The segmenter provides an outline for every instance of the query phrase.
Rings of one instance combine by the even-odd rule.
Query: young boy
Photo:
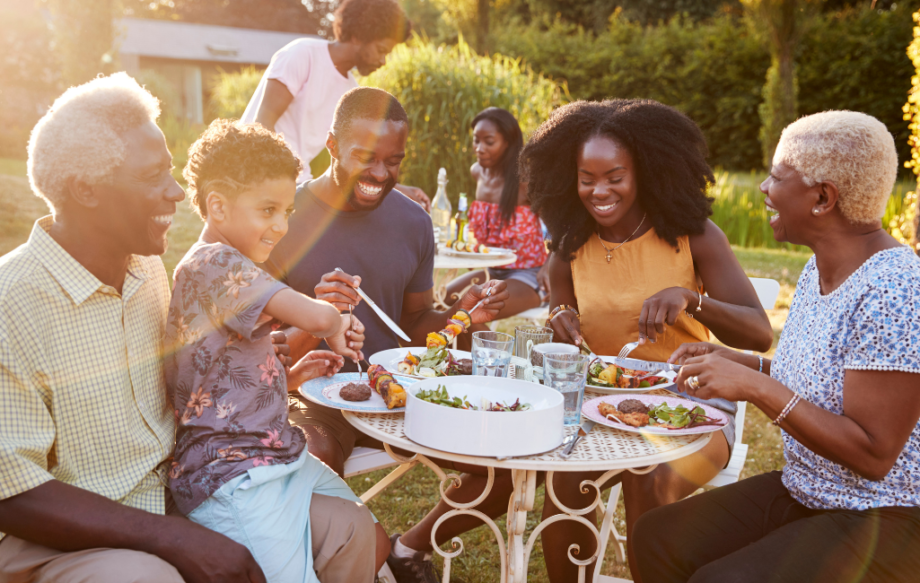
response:
[[[309,298],[280,283],[258,267],[286,232],[295,197],[295,180],[303,167],[280,136],[258,125],[217,119],[190,148],[185,173],[192,207],[206,223],[200,237],[176,268],[166,333],[166,377],[177,420],[177,441],[168,484],[179,510],[193,520],[247,546],[270,582],[374,581],[376,538],[386,536],[365,507],[337,475],[306,451],[304,433],[288,424],[286,372],[274,353],[269,332],[283,321],[324,339],[337,354],[360,359],[364,327],[328,303]],[[312,376],[335,373],[344,362],[336,353],[318,351],[307,356],[294,369],[321,362]]]

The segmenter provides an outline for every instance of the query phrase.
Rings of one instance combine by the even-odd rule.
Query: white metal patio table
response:
[[[431,536],[435,551],[444,558],[443,582],[448,583],[450,576],[450,560],[462,554],[463,546],[459,538],[452,539],[452,550],[444,551],[435,544],[435,534],[443,522],[454,516],[466,514],[477,517],[490,527],[496,539],[501,562],[501,582],[524,583],[527,579],[527,567],[534,544],[542,529],[555,522],[570,520],[582,523],[593,532],[598,541],[597,549],[592,557],[582,560],[574,558],[575,545],[569,549],[569,559],[579,567],[579,582],[584,580],[585,568],[604,552],[607,536],[610,531],[616,502],[608,505],[600,531],[585,515],[602,505],[601,486],[624,470],[639,474],[649,473],[658,465],[689,455],[703,448],[709,441],[711,433],[675,437],[663,436],[648,436],[616,430],[598,424],[578,445],[567,460],[558,456],[563,446],[544,454],[506,459],[460,455],[427,448],[410,440],[404,435],[404,415],[380,415],[343,411],[345,418],[360,431],[382,441],[388,454],[401,463],[422,463],[438,475],[440,496],[452,509],[436,521]],[[452,501],[446,495],[448,488],[458,486],[460,479],[459,475],[445,473],[431,458],[488,467],[487,486],[476,500],[465,504]],[[595,490],[596,497],[593,503],[582,509],[567,508],[559,502],[553,490],[552,481],[555,472],[604,471],[599,480],[583,482],[583,486]],[[503,539],[496,522],[474,508],[486,499],[494,483],[495,468],[510,469],[512,474],[513,490],[509,500],[506,526],[507,542]],[[546,472],[546,495],[564,512],[540,523],[525,540],[526,513],[533,511],[538,472]],[[401,457],[390,446],[415,453],[411,458]],[[577,427],[570,427],[565,429],[567,436],[577,431]],[[586,393],[586,399],[596,395]]]

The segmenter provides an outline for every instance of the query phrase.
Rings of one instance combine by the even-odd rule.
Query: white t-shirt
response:
[[[255,122],[268,79],[275,79],[283,83],[293,96],[293,101],[277,121],[274,130],[282,135],[288,145],[304,163],[304,168],[298,179],[298,183],[312,179],[308,163],[325,148],[326,138],[332,123],[335,108],[342,95],[358,85],[350,71],[345,77],[336,69],[328,50],[329,42],[322,39],[304,38],[293,41],[275,53],[241,119],[245,123]]]

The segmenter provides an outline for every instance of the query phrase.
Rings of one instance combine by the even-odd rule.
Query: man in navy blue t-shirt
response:
[[[408,133],[408,117],[398,101],[383,90],[359,87],[346,93],[338,103],[326,145],[331,155],[331,165],[325,174],[299,188],[287,234],[273,251],[265,267],[296,290],[331,302],[344,311],[353,306],[355,316],[365,325],[364,353],[368,354],[399,347],[398,338],[359,297],[354,288],[357,284],[412,338],[411,346],[424,346],[427,334],[442,329],[456,309],[470,310],[492,288],[487,302],[471,316],[475,323],[492,321],[508,297],[504,282],[492,281],[482,286],[473,286],[449,311],[433,309],[433,268],[435,249],[431,219],[419,205],[403,196],[388,196],[396,184]],[[339,411],[306,401],[304,410],[292,413],[290,418],[306,432],[309,451],[340,474],[355,445],[380,445],[351,426]],[[395,546],[389,562],[400,583],[410,580],[431,581],[435,574],[427,557],[430,546],[430,524],[448,509],[443,503],[405,537],[412,546],[393,538]],[[465,477],[452,498],[472,500],[480,495],[485,483],[484,473],[472,468],[455,468],[476,473]],[[296,333],[288,335],[294,360],[320,344],[319,339]],[[460,520],[448,522],[438,530],[438,537],[455,535],[467,529]],[[507,496],[502,487],[492,489],[495,497]]]

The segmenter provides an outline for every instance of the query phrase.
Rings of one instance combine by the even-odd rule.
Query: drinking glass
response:
[[[523,358],[529,361],[532,348],[536,345],[552,342],[554,332],[552,328],[540,326],[519,326],[515,328],[515,335],[514,356]]]
[[[504,333],[488,331],[473,332],[472,339],[472,374],[480,376],[501,377],[507,377],[511,358],[511,352],[514,340],[512,336]]]
[[[564,412],[563,425],[568,426],[579,425],[586,381],[588,366],[590,360],[587,355],[566,353],[544,353],[544,384],[562,393],[564,398]]]

